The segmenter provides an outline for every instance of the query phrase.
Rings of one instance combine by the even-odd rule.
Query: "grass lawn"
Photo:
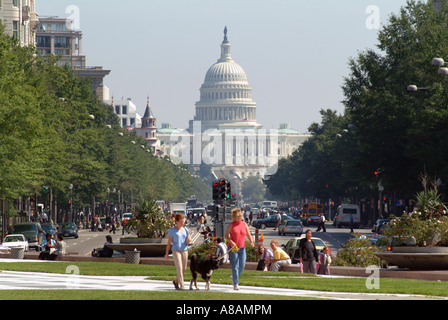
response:
[[[279,272],[275,273],[245,270],[240,279],[240,285],[259,286],[323,291],[344,292],[383,293],[400,294],[418,294],[432,296],[448,296],[448,286],[446,282],[424,281],[401,279],[392,279],[388,278],[380,279],[380,289],[367,290],[365,278],[323,278],[315,276],[297,273]],[[58,273],[62,274],[66,273],[66,268],[71,265],[76,265],[79,269],[81,275],[128,276],[144,276],[149,279],[170,281],[175,278],[176,272],[174,266],[150,265],[138,265],[118,263],[80,262],[52,262],[44,263],[38,262],[0,263],[0,270]],[[124,291],[88,290],[60,290],[58,294],[58,299],[74,300],[79,299],[99,300],[116,299],[125,300],[129,299],[136,300],[168,300],[172,299],[197,300],[210,299],[210,294],[203,290],[199,291],[153,292]],[[31,290],[17,291],[12,290],[0,291],[0,299],[45,299],[45,294],[54,296],[54,292],[50,291],[47,293],[40,291],[34,294]],[[291,297],[268,296],[262,295],[258,296],[239,294],[228,294],[222,293],[219,297],[213,292],[213,299],[247,299],[265,300],[274,299],[290,299]],[[212,283],[230,284],[231,269],[219,269],[212,275]],[[189,284],[191,277],[188,269],[185,275],[185,282]],[[200,289],[204,289],[204,282],[199,282]]]

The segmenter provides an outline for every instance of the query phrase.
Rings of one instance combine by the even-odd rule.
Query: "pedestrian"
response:
[[[98,255],[96,256],[103,257],[112,257],[113,255],[113,250],[106,245],[111,244],[113,243],[112,239],[113,238],[109,235],[106,236],[106,241],[103,246],[103,248],[98,251]]]
[[[221,237],[214,238],[215,252],[216,253],[208,255],[217,259],[218,259],[219,263],[220,266],[224,264],[229,262],[228,253],[228,249],[224,242],[223,242]]]
[[[62,235],[58,235],[57,240],[54,246],[55,250],[49,256],[48,260],[55,260],[57,256],[62,256],[66,255],[66,247],[67,247]]]
[[[353,215],[354,214],[350,213],[350,219],[349,217],[350,221],[350,233],[354,233],[353,226],[354,228],[354,220]]]
[[[234,288],[234,290],[239,290],[239,278],[243,271],[244,271],[246,259],[245,241],[246,237],[250,242],[251,246],[254,247],[254,243],[247,224],[243,220],[242,222],[243,216],[241,209],[237,208],[232,210],[232,217],[233,221],[228,227],[225,233],[225,238],[232,249],[235,247],[235,251],[229,252],[232,269],[232,276],[231,276]]]
[[[178,213],[175,216],[175,226],[169,230],[168,235],[168,242],[166,248],[165,260],[169,260],[169,253],[170,247],[172,250],[172,254],[177,273],[176,280],[173,281],[173,284],[176,290],[184,290],[184,274],[187,268],[188,260],[188,245],[192,240],[188,229],[184,227],[185,223],[185,215]]]
[[[314,243],[311,238],[313,234],[309,228],[306,232],[306,237],[300,240],[299,247],[294,254],[298,255],[298,259],[303,265],[303,273],[311,273],[316,274],[317,270],[316,269],[316,264],[318,261],[318,253]]]
[[[326,220],[324,214],[322,214],[321,216],[320,214],[318,225],[318,229],[315,231],[318,232],[322,229],[323,229],[323,232],[326,232],[325,222]]]
[[[277,212],[277,220],[276,227],[273,229],[275,230],[280,226],[281,222],[281,216],[280,212]]]
[[[332,261],[330,256],[328,247],[325,246],[319,256],[319,267],[317,273],[318,274],[326,275],[330,275],[330,272],[329,267]]]
[[[53,254],[55,242],[50,233],[47,233],[46,236],[47,237],[43,240],[42,245],[43,250],[39,255],[38,259],[43,260],[48,260],[49,257],[52,252]]]
[[[275,271],[277,272],[281,266],[288,266],[291,264],[291,260],[289,256],[283,249],[279,247],[277,240],[272,240],[270,244],[271,247],[273,251],[273,259],[272,259],[267,263],[271,264],[270,269],[270,271]]]
[[[266,249],[262,243],[260,246],[259,252],[260,254],[260,259],[257,266],[257,270],[262,271],[267,271],[271,268],[270,267],[269,261],[273,259],[273,254],[271,250],[270,249]]]

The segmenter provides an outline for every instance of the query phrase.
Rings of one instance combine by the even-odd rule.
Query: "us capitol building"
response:
[[[227,28],[224,28],[224,39],[221,45],[221,55],[217,62],[210,67],[206,73],[204,82],[200,89],[200,99],[196,104],[194,119],[189,121],[188,129],[172,128],[169,123],[163,123],[162,128],[157,130],[158,148],[163,155],[169,155],[174,163],[182,163],[192,165],[198,170],[201,162],[210,165],[215,176],[241,180],[253,175],[262,177],[276,172],[278,160],[288,156],[309,138],[311,134],[304,134],[292,129],[286,123],[280,124],[280,129],[263,129],[256,119],[256,102],[252,100],[252,89],[243,68],[231,58],[231,45],[227,36]]]

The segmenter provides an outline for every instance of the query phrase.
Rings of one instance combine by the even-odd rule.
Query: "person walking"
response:
[[[289,256],[284,250],[280,248],[278,243],[277,240],[272,240],[270,244],[271,247],[273,251],[273,259],[272,259],[266,263],[271,264],[270,269],[270,271],[279,271],[280,266],[287,266],[291,264],[291,260]]]
[[[298,250],[294,253],[297,254],[300,261],[303,265],[303,273],[311,273],[316,274],[317,270],[316,269],[316,264],[318,261],[318,253],[314,243],[311,238],[313,234],[309,228],[306,232],[306,237],[300,240]]]
[[[354,233],[354,228],[353,230],[354,226],[354,218],[352,213],[350,213],[350,218],[349,216],[350,222],[350,233]]]
[[[275,226],[274,230],[278,229],[280,225],[282,220],[281,213],[279,212],[277,212],[276,217],[277,215],[277,219],[276,222],[277,220],[276,227]]]
[[[233,221],[228,227],[225,233],[225,238],[228,242],[231,248],[236,248],[236,250],[229,253],[230,260],[232,268],[232,276],[231,276],[234,288],[234,290],[239,290],[239,278],[243,271],[244,271],[246,260],[245,239],[247,238],[250,242],[251,246],[254,247],[254,243],[247,224],[243,221],[243,214],[240,208],[236,208],[232,210],[232,217]]]
[[[168,235],[168,242],[166,248],[166,252],[165,259],[168,260],[169,258],[169,251],[172,244],[172,254],[177,273],[176,280],[172,281],[176,290],[184,290],[184,274],[187,268],[188,260],[188,245],[192,240],[190,235],[188,229],[184,227],[185,223],[185,218],[183,214],[177,213],[175,216],[175,226],[169,230]]]
[[[319,217],[318,228],[316,231],[317,232],[319,232],[322,228],[324,233],[325,231],[326,233],[326,229],[325,222],[326,220],[324,214],[323,214]]]
[[[329,267],[332,261],[330,256],[328,247],[325,246],[319,256],[319,267],[317,273],[317,274],[326,275],[330,275],[330,272]]]

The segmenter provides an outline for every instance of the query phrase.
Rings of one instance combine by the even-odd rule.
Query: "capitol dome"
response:
[[[246,74],[242,67],[232,59],[230,52],[231,46],[227,38],[227,27],[224,30],[224,39],[221,45],[221,54],[220,59],[208,69],[204,82],[200,89],[200,100],[196,104],[196,115],[194,121],[201,121],[201,125],[203,130],[215,128],[218,129],[233,128],[244,129],[257,129],[262,127],[256,121],[256,104],[252,99],[252,90],[248,82]]]

